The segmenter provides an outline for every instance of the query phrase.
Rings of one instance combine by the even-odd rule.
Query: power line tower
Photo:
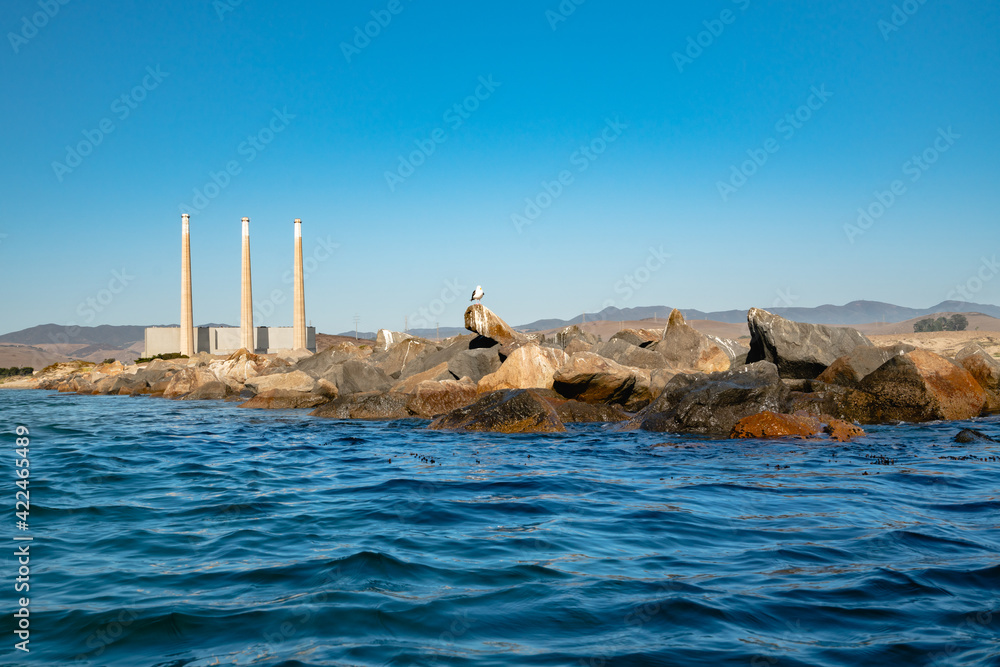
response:
[[[440,340],[440,335],[439,326],[439,322],[436,322],[436,338],[439,343]]]
[[[358,332],[359,316],[356,314],[353,319],[354,319],[355,329],[355,335],[357,341],[358,339]]]

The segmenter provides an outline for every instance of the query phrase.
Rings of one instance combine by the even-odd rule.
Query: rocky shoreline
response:
[[[572,325],[549,338],[518,333],[487,307],[475,303],[464,314],[469,334],[435,342],[381,329],[374,345],[339,343],[317,354],[300,351],[258,356],[243,349],[225,358],[201,354],[191,359],[161,360],[135,365],[77,362],[54,364],[31,377],[0,384],[0,388],[53,390],[83,394],[150,396],[181,400],[227,400],[249,409],[309,409],[315,417],[368,420],[431,419],[428,428],[502,432],[562,432],[568,422],[613,423],[612,428],[736,438],[823,437],[844,441],[864,434],[859,425],[968,419],[1000,410],[1000,362],[973,343],[951,359],[908,345],[877,347],[857,330],[794,322],[760,309],[749,310],[750,347],[697,332],[675,309],[663,330],[626,329],[604,342]]]

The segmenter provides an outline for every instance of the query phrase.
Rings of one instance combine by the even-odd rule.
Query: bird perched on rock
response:
[[[484,291],[482,289],[478,284],[472,295],[471,301],[475,301],[480,302],[484,295]]]

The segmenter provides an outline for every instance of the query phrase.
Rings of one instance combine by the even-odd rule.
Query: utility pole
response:
[[[440,340],[439,323],[439,322],[436,322],[436,339],[439,343]]]
[[[356,314],[354,317],[356,340],[358,340],[358,330],[359,316]]]

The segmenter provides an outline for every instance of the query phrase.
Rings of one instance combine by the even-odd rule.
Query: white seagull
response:
[[[484,295],[484,291],[482,289],[478,284],[472,295],[471,301],[475,301],[480,302]]]

